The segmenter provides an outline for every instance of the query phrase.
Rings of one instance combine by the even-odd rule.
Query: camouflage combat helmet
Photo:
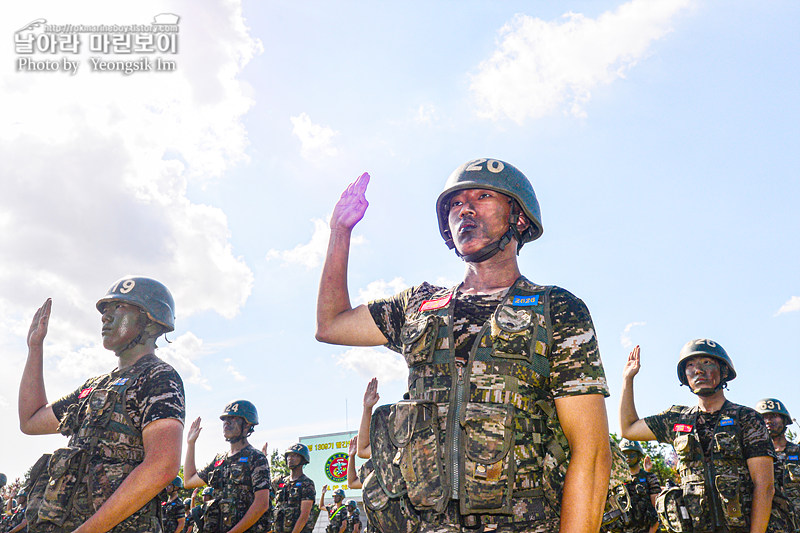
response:
[[[786,425],[790,425],[793,421],[788,411],[783,403],[777,399],[773,398],[766,398],[761,400],[757,403],[755,408],[758,413],[761,414],[773,413],[781,415],[784,419]]]
[[[106,304],[112,301],[120,301],[134,305],[142,309],[147,315],[149,319],[165,327],[167,332],[174,331],[175,307],[173,298],[166,286],[154,279],[140,276],[126,276],[113,284],[104,297],[97,302],[96,307],[102,313]]]
[[[357,503],[355,500],[351,499],[347,501],[346,505],[348,508],[357,509]]]
[[[524,244],[540,237],[543,231],[539,204],[531,183],[524,174],[511,164],[495,159],[476,159],[462,165],[452,172],[436,202],[437,218],[441,235],[450,249],[455,249],[455,244],[449,228],[448,219],[449,208],[447,201],[451,194],[457,191],[469,189],[485,189],[499,192],[515,199],[531,226],[519,233],[516,227],[516,214],[512,211],[509,223],[509,229],[497,243],[493,243],[476,253],[464,256],[464,260],[478,262],[487,259],[505,247],[513,236],[518,240],[518,252]]]
[[[183,489],[184,485],[183,484],[183,480],[180,476],[176,476],[176,478],[169,484],[171,485],[176,489]]]
[[[721,379],[721,385],[726,382],[733,380],[736,376],[736,372],[730,358],[724,349],[719,344],[712,340],[708,339],[696,339],[686,343],[680,351],[677,372],[681,384],[688,386],[685,369],[687,360],[692,357],[702,355],[708,356],[713,358],[728,368],[728,374]]]
[[[7,477],[4,473],[0,473],[0,487],[2,487],[6,485],[7,481]]]
[[[638,441],[631,441],[626,439],[622,439],[619,444],[619,448],[623,453],[627,451],[634,451],[642,456],[646,455],[642,447]]]
[[[183,501],[183,503],[184,507],[188,508],[191,507],[192,502],[191,498],[185,498]]]
[[[220,416],[220,419],[229,416],[241,417],[248,423],[254,426],[259,424],[258,414],[254,404],[246,400],[238,400],[230,403],[224,408],[223,412]]]
[[[303,460],[303,464],[310,464],[310,455],[309,450],[307,446],[301,443],[295,443],[287,448],[284,454],[285,459],[289,453],[295,453],[301,456]]]
[[[205,487],[202,492],[201,495],[202,496],[213,496],[213,487]]]
[[[345,492],[343,489],[339,488],[337,489],[335,489],[332,494],[333,494],[334,497],[338,496],[342,498],[346,497],[345,496]]]

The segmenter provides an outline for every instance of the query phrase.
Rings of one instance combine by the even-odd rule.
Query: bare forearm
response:
[[[637,413],[634,400],[634,389],[633,378],[623,378],[622,382],[619,413],[621,433],[624,438],[629,438],[628,433],[631,427],[640,419]]]
[[[350,489],[357,489],[362,488],[362,484],[358,476],[356,471],[355,460],[355,454],[350,454],[348,458],[347,479],[347,484]]]
[[[352,309],[347,282],[347,273],[352,230],[331,228],[330,236],[325,263],[323,267],[320,283],[317,305],[317,340],[336,343],[335,337],[331,337],[332,333],[329,328],[339,314]]]
[[[187,442],[187,447],[184,464],[184,479],[187,481],[194,477],[197,473],[195,456],[196,442]],[[187,487],[185,483],[186,488],[197,488],[194,486],[188,486]]]
[[[766,483],[762,484],[754,485],[753,494],[753,500],[751,514],[751,522],[750,533],[764,533],[768,526],[774,492],[774,485]]]
[[[18,400],[18,411],[21,430],[25,433],[36,433],[36,428],[31,427],[31,420],[38,411],[48,403],[43,376],[43,346],[39,344],[30,347],[27,360],[21,377]]]
[[[561,533],[594,533],[599,531],[608,488],[611,462],[610,451],[607,446],[596,450],[592,453],[573,453],[565,479],[562,502],[560,529]]]
[[[357,443],[357,455],[363,459],[368,459],[370,456],[369,452],[370,444],[370,435],[369,437],[371,423],[372,409],[371,407],[364,406],[363,408],[362,415],[358,432]]]

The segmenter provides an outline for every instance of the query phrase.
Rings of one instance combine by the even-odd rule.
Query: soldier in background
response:
[[[195,488],[207,484],[214,489],[214,499],[204,511],[203,531],[210,533],[240,533],[246,531],[260,533],[270,531],[269,518],[266,514],[270,499],[270,473],[268,461],[264,453],[250,445],[247,439],[259,422],[257,410],[250,401],[238,400],[227,405],[220,416],[223,423],[223,435],[230,444],[230,451],[219,455],[201,471],[197,471],[195,461],[195,445],[201,431],[201,419],[197,418],[191,425],[187,435],[187,449],[184,467],[185,483],[186,488]]]
[[[599,531],[608,487],[611,457],[604,399],[608,392],[591,317],[583,302],[563,288],[534,284],[521,275],[516,257],[521,247],[542,235],[540,208],[530,181],[514,166],[496,159],[474,159],[451,173],[435,205],[441,237],[467,265],[463,281],[452,289],[424,283],[392,297],[352,308],[347,285],[347,268],[351,233],[368,208],[365,193],[370,176],[365,172],[343,192],[333,212],[327,256],[319,287],[316,339],[333,344],[367,346],[385,345],[403,355],[409,367],[409,399],[392,407],[402,433],[403,475],[408,495],[425,531],[482,531],[485,526],[499,531],[576,532],[593,533]],[[381,470],[375,442],[371,442],[374,471]],[[412,237],[402,253],[416,255]]]
[[[619,413],[622,436],[632,440],[655,440],[673,445],[679,459],[678,467],[685,506],[691,521],[684,525],[697,533],[764,533],[767,529],[774,491],[773,466],[774,451],[765,423],[754,410],[728,401],[724,393],[727,383],[737,377],[731,358],[718,343],[708,339],[698,339],[687,342],[681,350],[677,367],[678,377],[682,385],[687,385],[699,399],[696,407],[675,406],[659,414],[640,419],[636,411],[633,388],[634,378],[640,369],[640,349],[637,345],[629,356],[624,369]]]
[[[655,508],[656,499],[661,490],[660,483],[656,474],[645,470],[643,466],[643,460],[645,456],[644,450],[638,442],[624,439],[620,443],[620,449],[625,456],[630,470],[632,480],[626,484],[631,504],[632,523],[624,529],[626,533],[654,533],[658,528],[658,519]]]
[[[776,460],[774,464],[774,472],[776,491],[776,496],[773,505],[773,517],[768,531],[776,531],[781,529],[791,531],[800,527],[800,446],[795,443],[788,441],[785,434],[787,427],[793,420],[785,406],[782,402],[774,398],[766,398],[759,401],[755,407],[756,411],[761,414],[765,422],[776,453]],[[784,509],[782,513],[775,512],[784,499],[788,505],[788,509]],[[784,524],[777,524],[776,521],[790,522],[794,525]]]
[[[4,533],[23,533],[27,531],[27,521],[25,515],[27,504],[27,494],[24,488],[16,494],[17,506],[12,510]]]
[[[346,505],[348,515],[346,519],[344,533],[361,533],[361,528],[360,513],[358,509],[356,501],[352,499],[349,499]]]
[[[162,503],[162,509],[161,514],[164,533],[180,533],[183,529],[185,520],[184,515],[183,503],[179,498],[179,490],[183,488],[183,480],[178,476],[165,488],[168,496],[168,500]]]
[[[161,531],[158,494],[178,474],[185,409],[183,382],[177,372],[155,355],[156,339],[161,335],[174,330],[174,301],[166,286],[147,277],[125,277],[114,284],[96,306],[101,315],[103,346],[116,354],[117,368],[110,373],[87,380],[82,387],[52,404],[48,403],[43,376],[43,343],[47,332],[52,302],[49,298],[35,314],[28,335],[29,351],[19,390],[19,417],[21,430],[28,435],[60,433],[70,437],[69,446],[56,450],[49,459],[49,467],[35,480],[29,493],[27,515],[30,532],[104,531],[139,533]]]
[[[287,466],[291,474],[279,478],[273,481],[273,485],[276,489],[274,528],[275,533],[312,533],[320,508],[314,509],[316,494],[314,482],[303,473],[303,467],[310,462],[310,454],[307,446],[301,443],[297,443],[290,446],[284,454]]]
[[[333,491],[333,505],[325,505],[324,501],[326,493],[328,489],[328,485],[323,485],[319,505],[320,509],[324,509],[328,512],[329,523],[326,529],[326,533],[343,533],[345,528],[345,524],[347,512],[344,505],[345,491],[339,487]]]

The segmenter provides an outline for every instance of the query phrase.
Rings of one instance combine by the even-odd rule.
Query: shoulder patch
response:
[[[512,300],[512,305],[517,306],[535,306],[539,305],[539,301],[540,295],[535,295],[533,296],[514,296]]]
[[[790,455],[792,456],[787,456],[787,460],[798,461],[800,458],[797,456],[799,455]]]
[[[248,462],[249,457],[246,456],[244,457],[239,458],[238,462],[240,463],[244,463]]]
[[[224,460],[225,459],[219,459],[214,463],[214,467],[217,467],[223,464]]]
[[[693,425],[677,423],[673,425],[673,431],[681,433],[689,433],[693,430]]]
[[[123,377],[125,378],[119,378],[110,384],[113,386],[118,386],[123,385],[130,379],[127,377]]]
[[[419,312],[442,309],[448,305],[452,299],[453,293],[451,292],[447,295],[439,298],[428,300],[423,301],[420,307]]]
[[[720,426],[731,426],[735,424],[734,420],[728,417],[723,417],[720,421]]]
[[[95,387],[89,387],[81,390],[78,397],[80,399],[82,399],[86,397],[91,393],[94,388]]]

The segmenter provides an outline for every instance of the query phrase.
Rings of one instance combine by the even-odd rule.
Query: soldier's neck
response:
[[[302,466],[298,466],[291,469],[290,473],[290,477],[292,480],[296,480],[300,478],[303,474],[303,471]]]
[[[462,294],[490,294],[511,287],[521,274],[517,262],[517,257],[510,245],[504,251],[481,263],[468,263],[463,281],[459,289]]]
[[[641,470],[642,469],[641,464],[638,464],[634,467],[630,467],[631,476],[632,475],[638,475]]]
[[[780,452],[784,451],[788,442],[783,432],[781,435],[772,439],[773,444],[776,451]]]
[[[231,451],[231,455],[238,453],[240,451],[249,445],[248,439],[244,438],[235,442],[231,442],[230,445]]]
[[[155,348],[155,340],[151,342],[146,342],[143,344],[138,344],[128,349],[116,354],[118,358],[118,370],[125,370],[133,365],[144,356],[154,354]]]
[[[712,395],[706,396],[698,396],[698,405],[701,411],[708,413],[713,413],[719,411],[722,407],[726,400],[723,390],[722,389],[715,391]]]

